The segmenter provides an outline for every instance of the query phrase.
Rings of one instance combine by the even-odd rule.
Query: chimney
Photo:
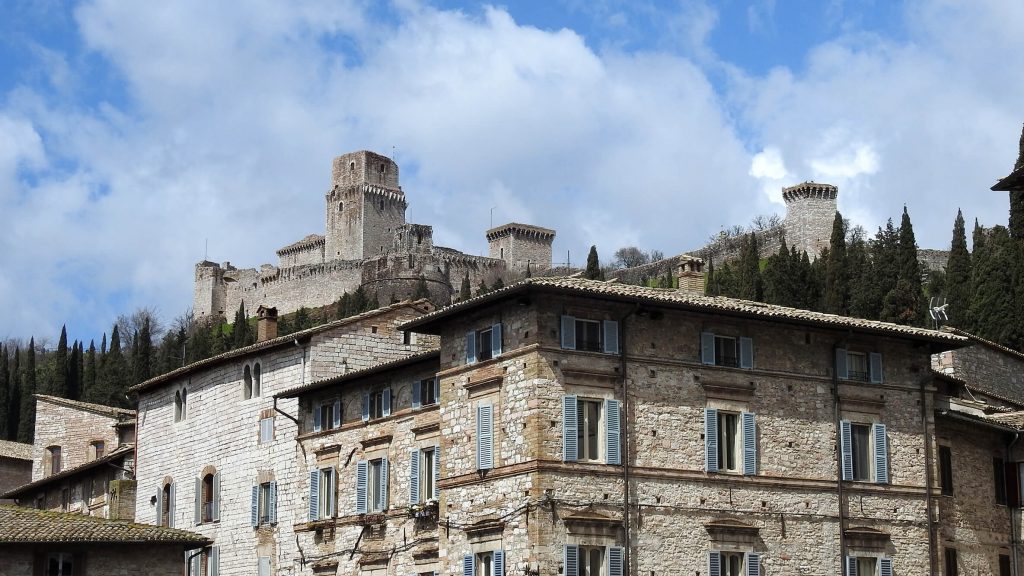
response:
[[[266,307],[261,305],[257,310],[257,342],[262,342],[267,340],[276,338],[278,334],[277,321],[277,309],[272,307]]]
[[[704,263],[703,259],[684,254],[679,257],[677,268],[677,272],[679,291],[687,294],[704,295],[705,291]]]

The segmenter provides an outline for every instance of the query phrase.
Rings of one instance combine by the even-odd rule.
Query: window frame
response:
[[[332,518],[336,516],[337,509],[336,505],[337,491],[337,475],[334,467],[319,468],[318,500],[319,504],[318,519],[323,519]]]
[[[939,445],[938,453],[939,459],[939,475],[941,496],[954,496],[953,476],[951,447],[947,445]]]
[[[479,329],[472,330],[466,333],[465,344],[465,356],[466,364],[474,364],[494,359],[500,357],[503,352],[503,331],[501,321]]]
[[[161,488],[161,492],[159,500],[157,504],[160,508],[158,511],[158,520],[157,525],[170,528],[174,526],[173,518],[174,512],[174,489],[173,482],[165,482]]]
[[[69,552],[47,552],[44,560],[45,564],[42,567],[42,574],[49,576],[74,576],[77,574],[75,564],[76,566],[77,555]],[[52,572],[50,564],[56,558],[57,566],[57,572]],[[65,559],[71,565],[65,571]]]
[[[717,427],[718,436],[717,440],[718,454],[718,473],[743,474],[742,464],[743,438],[741,413],[727,410],[717,410],[717,416],[718,420]],[[731,467],[726,464],[731,456],[733,463]],[[731,446],[728,444],[731,439]]]
[[[62,469],[62,447],[59,445],[51,445],[46,448],[46,468],[47,476],[55,475],[60,473]]]
[[[759,452],[756,413],[743,410],[738,411],[733,407],[720,409],[708,405],[704,410],[705,472],[712,473],[753,476],[758,474],[758,456]],[[731,426],[734,436],[733,449],[729,452],[729,447],[722,445],[729,430],[723,430],[722,422],[734,417],[736,423]],[[735,468],[723,467],[723,456],[727,456],[732,452]]]
[[[560,319],[560,349],[605,354],[620,354],[618,320],[598,320],[588,317],[579,317],[563,314]],[[592,324],[596,326],[596,342],[589,337],[580,338],[587,335],[585,327]]]
[[[701,331],[700,336],[700,343],[699,350],[701,365],[748,370],[755,369],[755,353],[752,337],[739,335],[725,334],[708,331]],[[732,356],[718,353],[727,346],[732,349]]]
[[[435,376],[423,379],[414,380],[412,394],[412,408],[415,409],[437,405],[440,399],[439,379]]]
[[[174,407],[174,423],[178,423],[186,421],[188,417],[188,398],[187,387],[183,386],[175,390]]]
[[[604,411],[604,399],[577,397],[577,456],[576,461],[583,462],[604,463],[606,459],[605,435],[607,435]],[[596,406],[597,423],[589,422],[591,414],[586,408],[593,408]],[[595,442],[594,454],[590,454],[590,442]],[[593,429],[593,436],[589,435],[591,425]]]
[[[312,431],[316,433],[335,430],[341,427],[342,423],[343,406],[340,397],[329,398],[313,401],[311,413],[313,422]]]
[[[957,549],[954,547],[944,547],[943,552],[943,564],[944,576],[958,576],[959,570],[959,566]]]
[[[839,441],[841,472],[840,476],[843,481],[864,482],[890,484],[890,455],[888,447],[888,439],[887,426],[880,422],[866,422],[859,420],[844,419],[840,421],[839,434]],[[855,437],[855,429],[866,429],[866,445],[859,445]],[[863,473],[866,466],[866,476],[858,472],[859,467]]]
[[[262,445],[272,443],[275,438],[274,416],[263,416],[259,420],[258,444]]]
[[[436,475],[435,466],[437,462],[437,447],[431,446],[419,450],[418,484],[419,492],[419,502],[427,502],[436,500],[435,493],[436,493],[435,478]]]
[[[200,510],[201,508],[200,522],[205,524],[214,522],[215,515],[216,493],[216,473],[209,472],[201,476],[201,483]]]
[[[881,352],[867,351],[861,348],[853,349],[835,348],[835,362],[834,367],[836,378],[841,381],[880,384],[885,383],[883,355]],[[864,359],[864,365],[866,372],[850,370],[851,358]]]
[[[387,471],[384,457],[367,460],[367,492],[366,501],[368,513],[379,513],[387,510],[387,487],[382,484],[387,481],[386,477]]]

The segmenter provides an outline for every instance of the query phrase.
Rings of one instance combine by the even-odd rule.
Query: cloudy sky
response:
[[[549,0],[496,6],[452,1],[313,0],[306,2],[185,0],[166,2],[5,0],[0,6],[0,338],[36,335],[54,341],[64,321],[72,338],[96,338],[119,313],[150,305],[169,321],[191,305],[194,263],[204,257],[246,267],[274,261],[276,248],[323,229],[322,205],[333,155],[364,148],[395,156],[409,202],[409,221],[434,225],[436,243],[479,255],[486,249],[483,232],[491,222],[521,221],[558,229],[555,260],[581,262],[592,243],[606,256],[625,244],[672,254],[694,248],[723,227],[748,223],[756,214],[783,213],[779,188],[809,179],[837,184],[841,212],[871,230],[908,206],[921,247],[946,248],[957,208],[989,225],[1007,222],[1008,198],[987,188],[1012,168],[1024,115],[1024,2],[1008,0],[856,1]]]

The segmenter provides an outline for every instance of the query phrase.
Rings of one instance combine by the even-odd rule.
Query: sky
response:
[[[747,0],[554,0],[492,4],[437,0],[181,1],[160,3],[101,0],[0,0],[0,339],[37,337],[53,343],[66,322],[70,339],[99,339],[119,314],[149,306],[168,323],[191,306],[195,263],[205,258],[246,268],[276,262],[276,249],[324,229],[323,206],[333,156],[365,148],[389,155],[399,164],[411,222],[433,225],[435,244],[485,255],[484,231],[493,223],[523,222],[556,229],[555,261],[581,263],[593,243],[606,261],[623,245],[675,254],[696,248],[725,227],[748,224],[756,215],[784,214],[780,188],[810,180],[838,185],[840,212],[872,233],[907,207],[921,248],[948,248],[956,210],[988,226],[1007,223],[1008,197],[988,188],[1013,168],[1024,115],[1024,2],[1013,0]]]

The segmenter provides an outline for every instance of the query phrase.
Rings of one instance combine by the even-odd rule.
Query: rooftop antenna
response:
[[[929,313],[933,322],[934,329],[938,330],[941,324],[948,322],[948,315],[946,311],[948,306],[945,297],[931,297],[929,303]]]

